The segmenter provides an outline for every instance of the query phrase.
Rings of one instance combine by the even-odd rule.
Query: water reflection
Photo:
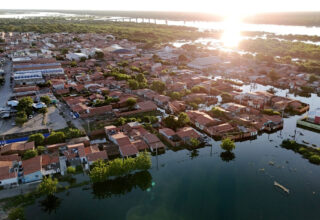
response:
[[[233,152],[229,151],[224,151],[226,152],[221,152],[220,156],[222,160],[222,161],[227,162],[229,162],[235,159],[235,154]]]
[[[47,212],[45,213],[51,214],[52,212],[56,213],[57,210],[61,204],[61,199],[55,196],[48,196],[43,200],[39,201],[40,206],[42,211]]]
[[[151,174],[147,171],[141,171],[136,173],[127,175],[123,177],[119,177],[114,179],[99,183],[94,183],[92,187],[92,193],[96,199],[100,199],[109,198],[113,196],[114,195],[124,195],[130,192],[135,188],[139,188],[144,191],[148,190],[152,185],[152,178]]]

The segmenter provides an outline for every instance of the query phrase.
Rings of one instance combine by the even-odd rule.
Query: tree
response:
[[[43,146],[39,146],[35,149],[37,149],[37,152],[40,156],[44,151],[45,153],[46,148]]]
[[[134,107],[137,102],[137,99],[132,97],[128,98],[126,101],[126,105],[131,109]]]
[[[138,158],[137,156],[135,160],[136,168],[136,169],[141,170],[146,170],[150,169],[152,164],[151,159],[151,157],[149,153],[145,152],[140,152]]]
[[[70,166],[68,167],[67,168],[67,172],[68,174],[72,174],[76,173],[76,168],[75,168],[71,166]]]
[[[62,55],[64,55],[68,53],[68,49],[66,48],[62,48],[60,51]]]
[[[152,86],[151,84],[151,89],[158,92],[159,93],[163,93],[165,89],[166,88],[165,83],[164,83],[161,81],[153,81]]]
[[[139,85],[138,81],[133,79],[129,79],[128,81],[130,89],[134,90],[139,89]]]
[[[309,80],[307,80],[311,83],[315,82],[315,81],[319,80],[319,77],[314,74],[312,74],[309,76]]]
[[[176,119],[175,120],[175,116],[171,115],[169,115],[169,116],[163,119],[163,124],[164,122],[165,126],[174,130],[176,130],[178,126],[178,123]]]
[[[232,95],[226,92],[225,92],[221,94],[222,102],[226,103],[227,102],[231,102],[233,99]]]
[[[174,100],[180,100],[181,98],[181,94],[178,92],[172,92],[170,95],[170,97]]]
[[[75,61],[73,61],[70,63],[71,67],[76,67],[77,66],[77,62]]]
[[[272,69],[269,73],[270,74],[268,74],[271,80],[274,81],[278,80],[280,78],[279,74]]]
[[[24,111],[28,113],[30,113],[32,110],[33,99],[30,97],[25,97],[21,99],[20,98],[17,108],[20,111]]]
[[[144,74],[143,73],[139,73],[138,75],[137,73],[136,80],[140,83],[147,83],[147,79],[146,79]]]
[[[58,180],[57,179],[53,179],[50,177],[44,177],[41,183],[39,184],[38,189],[39,193],[44,194],[46,194],[48,196],[54,196],[54,195],[57,191]]]
[[[35,133],[37,134],[33,134],[29,136],[28,141],[30,142],[34,141],[36,146],[42,145],[44,142],[45,138],[43,134],[41,133]]]
[[[104,57],[104,53],[101,51],[96,51],[95,53],[95,57],[98,59],[103,59]]]
[[[48,112],[48,108],[46,107],[44,107],[40,109],[39,108],[38,112],[44,114],[46,114]]]
[[[218,118],[223,117],[226,115],[224,113],[220,108],[214,107],[211,109],[211,112],[213,116]]]
[[[64,133],[65,132],[52,132],[46,139],[46,143],[49,144],[63,143],[65,141],[66,137]]]
[[[190,145],[193,147],[198,147],[200,145],[200,141],[199,140],[195,138],[191,138],[190,141]]]
[[[183,127],[189,123],[190,121],[189,117],[185,112],[181,112],[178,117],[178,119],[177,123],[179,127]]]
[[[206,89],[202,86],[195,86],[191,88],[191,92],[194,93],[206,93]]]
[[[19,111],[16,115],[15,121],[17,125],[18,124],[21,125],[28,121],[26,112],[24,111]]]
[[[24,220],[25,218],[25,216],[24,209],[20,207],[16,208],[15,208],[11,210],[10,211],[8,215],[8,219],[11,220]]]
[[[51,100],[49,96],[45,95],[47,96],[44,96],[40,97],[40,101],[45,103],[47,105],[51,104]]]
[[[225,138],[227,139],[223,139],[221,145],[220,143],[220,147],[224,150],[229,152],[233,150],[234,148],[235,150],[235,145],[234,141],[229,138]]]
[[[25,160],[32,158],[38,155],[38,152],[35,150],[30,150],[32,149],[28,150],[22,155],[22,159]]]

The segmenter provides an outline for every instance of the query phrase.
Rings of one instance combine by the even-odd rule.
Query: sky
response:
[[[85,10],[121,10],[125,11],[129,10],[136,11],[181,11],[204,12],[229,16],[234,14],[239,15],[248,15],[256,13],[265,12],[299,11],[320,11],[320,0],[239,0],[162,0],[158,1],[152,0],[6,0],[1,2],[1,9],[62,9]]]

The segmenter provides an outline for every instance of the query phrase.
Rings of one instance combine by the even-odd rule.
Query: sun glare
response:
[[[224,22],[223,29],[223,33],[221,37],[221,41],[223,42],[224,46],[229,47],[237,47],[241,39],[241,25],[242,25],[240,16],[227,16]]]

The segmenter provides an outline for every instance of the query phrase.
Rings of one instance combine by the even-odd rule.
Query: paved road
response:
[[[12,93],[12,88],[10,86],[11,67],[11,62],[9,61],[4,65],[5,77],[5,84],[2,86],[0,86],[0,107],[5,107],[7,102],[10,97]]]

